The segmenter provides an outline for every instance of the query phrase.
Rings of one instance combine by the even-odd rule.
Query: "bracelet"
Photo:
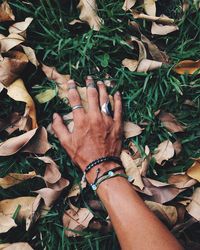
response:
[[[95,193],[101,183],[106,180],[116,177],[123,177],[127,179],[128,179],[128,176],[126,174],[122,174],[116,173],[116,174],[111,170],[110,170],[107,175],[101,176],[103,177],[98,178],[96,182],[90,185],[94,192],[95,190]]]

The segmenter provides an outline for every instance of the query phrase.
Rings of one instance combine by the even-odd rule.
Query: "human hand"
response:
[[[54,114],[52,127],[61,144],[71,158],[73,162],[79,166],[84,171],[87,165],[93,161],[102,157],[109,156],[119,156],[121,152],[122,136],[122,106],[120,93],[118,91],[114,96],[114,113],[113,118],[101,111],[102,105],[110,100],[104,83],[100,81],[97,83],[98,91],[95,87],[93,79],[91,77],[87,77],[86,82],[87,88],[88,108],[87,112],[82,108],[73,109],[77,105],[81,105],[81,99],[77,90],[75,82],[72,80],[68,81],[68,98],[73,111],[74,128],[71,134],[61,118],[57,113]],[[106,170],[112,168],[113,164],[111,163],[101,163]]]

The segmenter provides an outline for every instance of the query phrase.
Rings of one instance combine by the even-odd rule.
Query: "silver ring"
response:
[[[83,108],[84,107],[80,104],[81,105],[76,105],[72,107],[72,111],[76,110],[77,109]]]
[[[104,103],[101,107],[101,112],[105,113],[106,115],[111,116],[113,115],[112,108],[110,101],[108,101]]]

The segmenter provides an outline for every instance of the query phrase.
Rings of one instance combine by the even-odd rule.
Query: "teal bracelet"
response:
[[[125,174],[116,173],[116,175],[113,171],[109,171],[108,174],[101,177],[94,183],[90,185],[92,189],[92,190],[96,192],[96,191],[101,183],[106,180],[110,179],[114,177],[122,177],[128,179],[128,176]]]

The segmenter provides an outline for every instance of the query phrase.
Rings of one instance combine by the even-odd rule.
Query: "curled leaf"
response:
[[[24,38],[21,35],[17,34],[10,34],[6,37],[1,37],[0,40],[0,50],[3,54],[4,53],[10,50],[20,44],[24,42]]]
[[[179,63],[175,65],[173,69],[176,73],[181,74],[192,74],[196,72],[196,71],[200,69],[200,60],[195,61],[191,60],[183,60],[185,61],[180,61]],[[199,75],[200,71],[197,72]]]
[[[35,52],[32,48],[27,46],[21,45],[22,49],[23,49],[25,54],[26,54],[27,57],[30,62],[37,67],[39,64],[39,63],[36,57]]]
[[[80,0],[80,1],[78,5],[79,10],[80,8],[80,13],[79,18],[83,21],[87,22],[90,26],[90,28],[96,30],[94,31],[99,31],[101,26],[102,20],[97,14],[97,5],[95,0]]]
[[[172,142],[168,140],[166,140],[164,141],[158,145],[158,147],[154,155],[153,156],[158,164],[161,165],[163,161],[168,160],[174,156],[174,150]]]
[[[8,92],[7,93],[11,98],[17,101],[25,102],[26,104],[26,110],[28,110],[28,113],[30,117],[32,120],[32,129],[38,127],[36,119],[36,111],[34,102],[32,98],[27,91],[25,87],[24,83],[22,79],[17,79],[17,80],[13,82],[10,86],[7,87]]]
[[[162,66],[162,62],[152,60],[146,59],[142,59],[144,60],[141,60],[137,68],[137,72],[145,72],[157,69],[161,67]]]
[[[125,12],[126,11],[130,9],[135,5],[136,1],[137,0],[125,0],[122,8]]]
[[[151,33],[155,35],[166,35],[173,32],[178,30],[179,29],[178,26],[174,25],[168,25],[158,24],[155,22],[153,22],[152,25],[151,29]]]
[[[174,133],[179,132],[184,132],[185,127],[183,126],[179,123],[174,115],[170,113],[165,112],[161,112],[159,115],[159,119],[162,123],[164,127],[166,127],[169,131]]]
[[[6,0],[4,0],[2,4],[0,6],[0,22],[10,21],[15,20],[15,17],[12,11],[12,10]]]
[[[38,154],[43,154],[47,152],[51,147],[47,139],[47,133],[45,128],[43,127],[39,127],[41,128],[31,130],[19,136],[13,137],[9,139],[4,142],[0,143],[0,156],[7,156],[12,155],[18,152],[18,151],[22,152],[26,152]]]

